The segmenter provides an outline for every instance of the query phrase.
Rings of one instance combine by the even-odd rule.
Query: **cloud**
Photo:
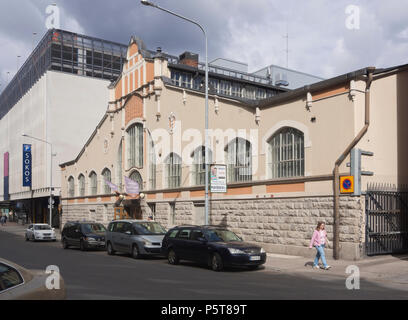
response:
[[[408,1],[392,0],[343,0],[335,1],[313,0],[305,1],[287,0],[283,3],[277,0],[208,0],[204,1],[178,0],[154,0],[160,5],[197,21],[207,29],[209,43],[209,59],[223,57],[248,63],[250,72],[271,64],[286,66],[286,44],[285,33],[289,31],[289,67],[305,72],[325,77],[331,77],[371,65],[383,67],[407,63],[408,22]],[[153,49],[159,46],[168,53],[178,55],[185,51],[200,53],[200,59],[204,61],[204,41],[201,31],[196,27],[180,19],[153,8],[143,6],[136,0],[73,0],[67,1],[57,0],[56,4],[61,8],[61,27],[80,33],[122,43],[128,43],[131,35],[137,35],[144,40],[148,48]],[[49,2],[44,0],[0,1],[0,44],[6,45],[7,49],[0,53],[0,79],[4,79],[4,70],[12,69],[16,55],[21,54],[26,57],[30,51],[33,31],[38,32],[37,42],[46,31],[45,24],[45,9]],[[345,23],[347,17],[346,8],[350,5],[357,5],[360,10],[360,30],[347,30]]]

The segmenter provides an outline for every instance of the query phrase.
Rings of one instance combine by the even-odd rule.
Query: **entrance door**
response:
[[[133,204],[126,206],[125,205],[125,210],[131,219],[142,220],[143,216],[140,204],[139,202]]]
[[[205,206],[204,204],[198,203],[199,204],[194,204],[194,209],[193,224],[201,226],[201,225],[205,225]]]

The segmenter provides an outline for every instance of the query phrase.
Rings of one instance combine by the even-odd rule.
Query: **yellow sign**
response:
[[[354,176],[344,176],[340,177],[340,192],[343,193],[354,193]]]

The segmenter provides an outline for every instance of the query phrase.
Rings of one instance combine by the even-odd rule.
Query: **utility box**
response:
[[[361,157],[362,155],[367,156],[374,156],[374,152],[365,151],[358,149],[355,148],[351,150],[350,157],[350,175],[354,176],[354,191],[353,195],[358,196],[362,195],[361,194],[361,176],[363,175],[368,176],[372,176],[375,174],[372,172],[366,171],[362,171],[361,168]]]

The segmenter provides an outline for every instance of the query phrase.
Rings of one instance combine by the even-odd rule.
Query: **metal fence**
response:
[[[404,253],[408,252],[408,191],[404,188],[399,188],[389,185],[371,185],[366,193],[366,254],[370,255],[391,254]]]

